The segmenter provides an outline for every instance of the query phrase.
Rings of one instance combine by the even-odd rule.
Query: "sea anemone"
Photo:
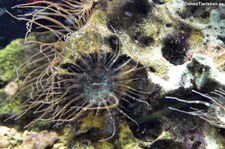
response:
[[[74,51],[74,55],[70,55],[70,62],[64,62],[65,58],[62,53],[55,49],[47,48],[42,50],[39,54],[30,58],[31,65],[29,62],[20,67],[28,67],[34,64],[38,66],[23,77],[22,87],[16,96],[17,96],[25,91],[29,90],[31,96],[21,105],[22,113],[18,113],[13,116],[18,116],[17,119],[23,116],[24,114],[32,112],[37,117],[26,126],[30,126],[39,120],[60,125],[65,123],[70,124],[75,122],[79,118],[87,112],[91,111],[95,113],[95,118],[102,111],[108,112],[113,119],[112,111],[117,111],[138,125],[136,121],[123,111],[127,108],[123,106],[135,102],[143,103],[149,105],[146,100],[148,95],[152,93],[152,91],[147,91],[148,81],[145,67],[134,61],[131,57],[121,54],[119,50],[108,52],[103,52],[101,49],[91,53],[79,52],[74,49],[66,49],[69,50]],[[115,121],[113,121],[114,129],[114,136],[116,128]]]
[[[173,97],[165,97],[169,99],[174,99],[181,102],[191,104],[203,105],[209,108],[203,109],[202,109],[191,107],[190,108],[191,111],[186,111],[178,109],[172,107],[168,107],[171,109],[180,112],[192,115],[197,116],[202,119],[206,120],[208,122],[212,125],[221,128],[225,128],[225,90],[224,90],[220,88],[220,89],[215,90],[208,95],[209,94],[204,94],[194,90],[192,90],[192,92],[201,96],[209,100],[210,101],[198,100],[192,100],[194,101],[188,100],[184,100],[179,98]]]
[[[35,23],[36,27],[35,25],[36,30],[39,30],[39,33],[55,33],[53,34],[59,38],[57,39],[63,39],[66,35],[70,34],[84,26],[91,15],[92,9],[93,11],[94,4],[96,0],[60,0],[59,2],[43,1],[35,1],[31,3],[24,4],[20,4],[13,7],[12,8],[12,9],[16,8],[20,9],[20,12],[23,8],[25,10],[25,14],[23,14],[15,16],[9,12],[7,11],[11,16],[19,20],[22,20],[27,21],[27,32],[25,38],[32,30]]]
[[[18,92],[14,97],[14,99],[29,92],[29,97],[24,98],[21,106],[22,112],[13,115],[17,119],[29,113],[36,117],[26,126],[31,126],[38,121],[41,120],[48,123],[52,123],[56,126],[64,124],[68,125],[73,124],[80,118],[84,117],[89,112],[93,112],[95,118],[104,112],[108,112],[113,125],[114,130],[112,134],[108,139],[112,138],[115,134],[116,130],[116,119],[113,115],[114,111],[132,121],[138,126],[137,122],[125,112],[129,108],[125,107],[135,102],[149,105],[147,101],[148,95],[152,93],[153,89],[148,89],[149,83],[145,67],[120,51],[119,43],[117,39],[112,43],[117,46],[111,46],[111,50],[98,49],[86,51],[82,49],[74,48],[70,47],[69,43],[73,37],[69,34],[79,33],[81,27],[85,24],[91,13],[95,0],[63,0],[58,3],[46,1],[39,1],[28,4],[23,4],[15,6],[14,8],[35,9],[32,12],[17,16],[12,16],[20,20],[28,21],[27,26],[28,30],[27,34],[32,31],[33,24],[37,25],[37,29],[46,29],[42,33],[54,33],[58,38],[57,42],[53,43],[42,43],[38,41],[34,41],[34,43],[40,43],[40,49],[23,64],[18,69],[18,79],[22,82]]]

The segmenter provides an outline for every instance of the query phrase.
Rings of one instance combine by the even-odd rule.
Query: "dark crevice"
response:
[[[165,39],[164,37],[163,44],[163,48],[162,46],[161,50],[163,57],[171,63],[175,65],[179,65],[183,64],[186,56],[186,54],[189,49],[188,39],[190,35],[189,34],[190,31],[183,33],[182,32],[175,35],[168,35]]]

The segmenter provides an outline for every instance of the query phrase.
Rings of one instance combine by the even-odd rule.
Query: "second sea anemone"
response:
[[[191,107],[190,108],[191,111],[186,111],[170,107],[170,109],[180,112],[195,116],[197,116],[202,119],[207,121],[208,122],[212,125],[221,128],[225,128],[225,92],[224,90],[220,88],[215,90],[209,94],[204,94],[200,92],[193,90],[191,91],[194,93],[199,95],[208,100],[209,101],[200,100],[202,99],[196,100],[185,100],[175,97],[165,97],[169,99],[174,99],[181,102],[185,103],[198,105],[199,107],[202,105],[208,107],[203,109]]]

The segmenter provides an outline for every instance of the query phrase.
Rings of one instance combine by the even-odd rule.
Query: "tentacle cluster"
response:
[[[209,100],[210,101],[198,100],[191,101],[189,100],[185,100],[174,97],[165,97],[169,99],[174,99],[178,101],[190,104],[204,105],[205,106],[209,108],[204,109],[200,109],[192,107],[190,107],[190,110],[192,111],[186,111],[170,107],[170,109],[180,112],[192,115],[197,116],[202,119],[206,120],[208,122],[212,125],[221,128],[225,128],[225,90],[221,89],[219,89],[212,92],[211,91],[211,95],[201,93],[197,91],[193,90],[192,92],[193,92]]]
[[[32,30],[35,23],[35,28],[40,30],[39,33],[46,33],[50,32],[57,36],[60,40],[61,39],[66,35],[73,33],[76,30],[78,30],[87,23],[87,21],[91,15],[94,6],[95,0],[60,0],[59,2],[43,1],[36,1],[32,3],[16,5],[13,8],[25,9],[26,10],[25,14],[23,14],[15,16],[8,12],[11,16],[19,20],[22,20],[27,21],[27,31],[26,37]]]
[[[96,117],[103,110],[108,111],[113,118],[111,112],[115,110],[117,111],[138,125],[138,123],[127,114],[124,111],[123,103],[130,103],[134,101],[149,105],[146,101],[146,96],[152,92],[150,91],[145,91],[146,86],[140,85],[143,78],[139,78],[145,71],[144,67],[126,55],[121,55],[118,51],[105,53],[99,50],[93,53],[74,55],[74,62],[68,63],[62,63],[63,56],[55,50],[46,49],[41,54],[46,57],[39,59],[44,61],[45,64],[38,67],[27,75],[24,80],[22,91],[30,87],[30,98],[25,101],[22,105],[23,111],[18,118],[31,111],[38,117],[29,124],[28,127],[39,120],[43,120],[46,122],[55,122],[57,126],[64,123],[68,124],[72,123],[82,116],[86,112],[90,111],[94,112]],[[147,85],[148,81],[146,76],[145,80]],[[32,63],[40,61],[38,59]]]

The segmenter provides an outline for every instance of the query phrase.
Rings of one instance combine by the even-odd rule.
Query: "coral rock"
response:
[[[26,136],[22,145],[23,147],[23,149],[43,149],[50,146],[53,146],[54,144],[58,139],[58,134],[54,132],[43,131],[37,134],[31,134]]]

